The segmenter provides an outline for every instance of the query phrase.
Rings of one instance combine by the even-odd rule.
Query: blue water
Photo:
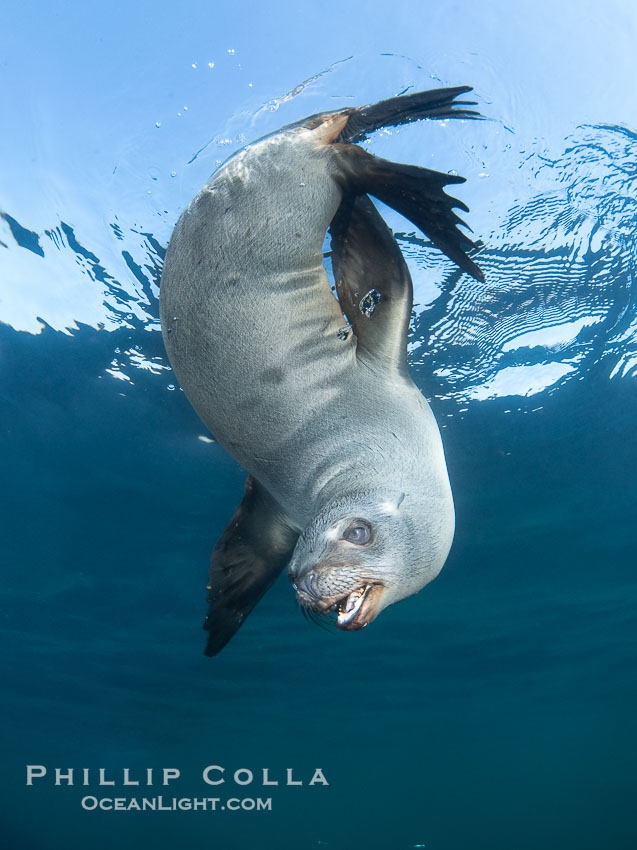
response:
[[[0,613],[2,670],[0,841],[7,848],[214,848],[426,850],[633,850],[637,845],[635,804],[637,581],[635,570],[637,311],[637,100],[633,92],[637,17],[627,3],[534,3],[434,4],[346,5],[275,2],[255,10],[189,4],[188,14],[150,4],[54,7],[32,2],[5,11],[0,99],[9,130],[0,135],[0,365],[3,575]],[[486,122],[427,123],[375,135],[368,149],[390,158],[459,173],[487,284],[462,276],[404,220],[385,209],[413,273],[416,302],[410,346],[410,365],[441,426],[457,513],[457,536],[443,573],[423,593],[387,610],[363,633],[327,633],[302,619],[284,575],[218,658],[204,658],[205,583],[210,549],[241,497],[244,473],[208,436],[168,368],[158,327],[158,289],[165,245],[179,213],[211,171],[239,145],[306,114],[430,86],[472,83]],[[84,811],[81,798],[157,797],[272,798],[272,811]],[[207,764],[254,770],[253,785],[207,786],[201,778]],[[154,768],[154,786],[122,787],[124,767],[138,778]],[[54,785],[54,768],[75,768],[76,785]],[[26,787],[26,765],[45,765],[50,775]],[[177,768],[182,776],[167,788],[157,784],[161,768]],[[319,766],[330,785],[306,784]],[[98,787],[99,767],[120,785]],[[282,784],[262,787],[261,768]],[[91,786],[80,786],[82,767],[91,769]],[[284,786],[287,767],[303,786]]]

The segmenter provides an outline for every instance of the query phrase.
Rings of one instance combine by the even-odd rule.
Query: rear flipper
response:
[[[477,105],[474,101],[454,101],[457,96],[472,91],[470,86],[461,86],[436,89],[393,97],[377,103],[355,108],[351,110],[346,124],[336,141],[354,143],[361,141],[371,133],[383,127],[396,126],[424,119],[435,119],[442,120],[451,118],[470,119],[479,119],[483,118],[478,111],[465,108]]]
[[[332,262],[339,303],[351,325],[357,340],[357,357],[373,368],[379,367],[385,375],[393,369],[403,378],[408,378],[407,357],[407,342],[413,297],[412,281],[406,263],[391,231],[368,196],[350,196],[344,199],[330,226],[332,242]]]
[[[261,598],[271,586],[290,559],[299,535],[288,521],[285,513],[265,488],[251,476],[247,479],[244,498],[212,552],[208,588],[209,607],[204,627],[209,633],[205,654],[209,656],[217,654],[229,641]]]
[[[446,194],[443,189],[444,185],[464,182],[464,178],[414,166],[399,164],[373,156],[363,149],[354,145],[338,143],[333,146],[338,162],[344,194],[371,194],[406,217],[422,231],[439,248],[462,269],[477,280],[484,282],[484,274],[466,253],[477,246],[457,226],[469,227],[453,211],[454,206],[468,212],[468,207],[462,202]]]
[[[447,195],[443,190],[444,185],[464,182],[464,178],[413,166],[399,164],[375,157],[354,144],[380,128],[400,125],[423,119],[482,119],[481,115],[471,108],[475,101],[454,99],[472,90],[467,85],[433,90],[397,96],[374,104],[313,116],[302,122],[305,127],[311,128],[324,126],[328,130],[325,140],[335,154],[346,202],[348,194],[371,194],[408,218],[438,247],[464,270],[479,281],[485,280],[481,271],[466,253],[477,246],[457,226],[468,227],[453,211],[454,206],[468,212],[464,203]]]

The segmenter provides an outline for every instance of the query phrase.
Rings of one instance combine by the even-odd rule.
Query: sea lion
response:
[[[480,118],[472,103],[454,100],[471,88],[457,87],[395,97],[377,104],[314,115],[245,147],[225,162],[189,204],[176,225],[168,247],[161,283],[161,324],[168,356],[184,392],[217,441],[249,472],[244,498],[213,550],[210,569],[207,655],[218,653],[286,565],[300,605],[315,615],[336,612],[336,626],[347,631],[364,628],[388,605],[417,592],[438,574],[448,554],[454,532],[454,509],[439,430],[431,410],[407,372],[406,345],[412,302],[411,278],[393,235],[367,196],[372,194],[410,219],[461,268],[480,281],[483,274],[465,252],[476,245],[457,227],[464,224],[452,210],[466,205],[444,193],[444,185],[463,182],[463,178],[376,158],[354,143],[376,129],[424,118]],[[322,244],[330,226],[337,301],[323,265]]]

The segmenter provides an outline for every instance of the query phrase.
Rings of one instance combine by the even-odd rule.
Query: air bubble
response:
[[[381,299],[381,294],[377,289],[372,289],[363,296],[359,303],[359,307],[360,311],[365,317],[370,318],[372,317],[377,306]]]

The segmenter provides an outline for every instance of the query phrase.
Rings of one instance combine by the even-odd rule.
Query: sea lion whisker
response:
[[[334,630],[330,628],[331,622],[329,618],[317,611],[300,606],[304,617],[306,620],[315,624],[324,630],[332,632]]]

